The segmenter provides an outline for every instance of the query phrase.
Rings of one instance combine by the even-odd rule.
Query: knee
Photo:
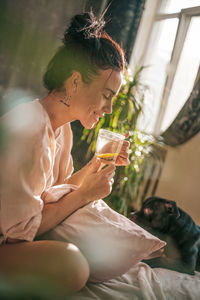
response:
[[[75,245],[67,243],[61,243],[59,242],[57,255],[56,262],[58,268],[57,273],[57,280],[68,293],[73,293],[83,288],[85,285],[88,279],[89,275],[89,266],[87,261],[80,251]]]
[[[38,288],[43,294],[47,281],[50,285],[48,290],[55,291],[66,294],[74,293],[84,287],[89,277],[89,267],[87,261],[77,247],[69,243],[57,241],[35,241],[37,242],[24,243],[20,243],[12,245],[4,245],[0,247],[0,273],[4,273],[9,278],[19,278],[28,285],[30,283],[25,280],[33,277],[33,284],[31,284],[31,290],[34,282],[37,282]],[[44,279],[44,289],[42,283]]]
[[[76,246],[72,244],[68,244],[66,253],[67,259],[66,261],[65,259],[66,266],[64,274],[65,276],[64,284],[67,284],[68,290],[71,292],[75,292],[83,288],[85,285],[89,277],[89,266],[87,260]],[[67,268],[69,270],[66,272]]]

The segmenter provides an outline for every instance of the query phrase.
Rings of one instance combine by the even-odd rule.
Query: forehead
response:
[[[106,70],[101,70],[99,71],[99,75],[95,78],[93,82],[94,84],[99,86],[99,88],[104,89],[112,90],[115,93],[117,93],[121,85],[123,77],[123,73],[121,71],[117,71],[110,69]]]
[[[154,200],[147,199],[146,203],[145,201],[143,207],[150,207],[150,206],[155,208],[159,207],[164,206],[164,202],[158,199],[154,199]]]

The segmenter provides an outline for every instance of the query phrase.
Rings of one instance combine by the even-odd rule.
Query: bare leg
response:
[[[33,242],[24,242],[13,244],[0,245],[0,278],[13,285],[26,287],[26,291],[30,282],[35,283],[30,286],[36,285],[38,290],[38,284],[41,285],[41,291],[45,292],[42,283],[47,284],[48,288],[56,291],[61,294],[69,294],[80,290],[85,284],[89,276],[89,268],[86,260],[77,247],[72,244],[58,241],[35,241]]]

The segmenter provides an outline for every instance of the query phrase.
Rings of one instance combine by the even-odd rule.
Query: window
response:
[[[189,96],[192,90],[199,67],[200,61],[200,41],[199,37],[200,27],[200,0],[163,0],[159,1],[157,6],[154,21],[149,37],[148,44],[143,55],[142,65],[149,66],[143,71],[142,81],[150,88],[146,98],[147,103],[145,103],[144,115],[138,124],[140,129],[157,135],[163,132],[171,124]],[[147,0],[147,5],[152,0]],[[138,35],[143,33],[138,31]],[[143,24],[143,32],[145,29]]]

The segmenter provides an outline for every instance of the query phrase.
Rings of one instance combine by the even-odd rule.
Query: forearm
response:
[[[37,234],[37,236],[42,234],[48,231],[53,228],[74,212],[79,208],[83,206],[86,202],[82,194],[77,190],[76,190],[64,196],[58,201],[53,203],[49,203],[45,204],[42,213],[42,220],[39,228]]]
[[[85,166],[80,170],[75,173],[68,179],[67,179],[65,183],[69,184],[73,184],[79,186],[81,185],[86,175],[87,175],[89,166],[87,165]]]

